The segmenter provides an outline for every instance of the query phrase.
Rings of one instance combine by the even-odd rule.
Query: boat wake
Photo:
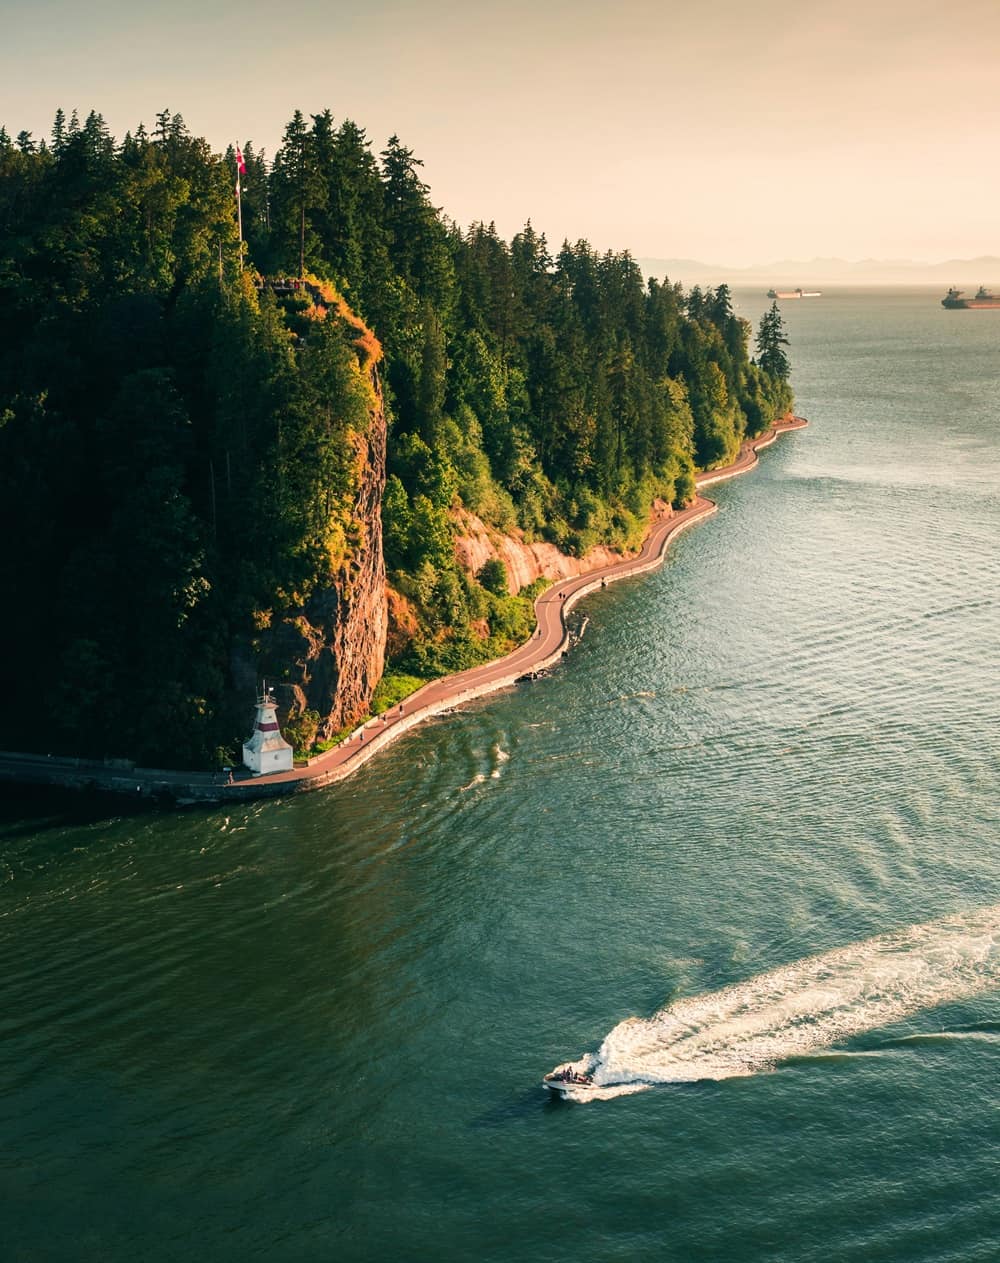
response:
[[[510,759],[510,753],[501,747],[499,743],[495,743],[491,749],[490,768],[488,772],[477,773],[466,785],[461,786],[461,792],[465,792],[490,780],[499,780],[503,774],[504,766]]]
[[[968,998],[1000,986],[1000,904],[987,908],[900,930],[784,966],[715,992],[675,1001],[648,1019],[628,1018],[611,1030],[597,1053],[568,1064],[592,1076],[595,1088],[578,1099],[606,1099],[662,1084],[724,1079],[767,1071],[789,1058],[813,1054],[851,1036],[898,1021],[921,1010]]]

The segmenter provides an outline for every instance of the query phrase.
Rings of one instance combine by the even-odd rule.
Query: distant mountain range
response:
[[[713,285],[725,282],[732,287],[764,285],[768,288],[813,288],[823,285],[914,285],[933,284],[969,288],[984,284],[1000,289],[1000,256],[981,256],[973,259],[954,259],[933,263],[910,260],[883,260],[869,259],[853,261],[827,257],[808,260],[785,260],[739,268],[687,259],[637,259],[638,264],[646,275],[678,281],[686,285]]]

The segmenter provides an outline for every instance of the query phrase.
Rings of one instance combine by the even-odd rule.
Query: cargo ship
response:
[[[942,306],[948,309],[967,309],[1000,308],[1000,298],[981,285],[976,294],[971,298],[962,297],[963,291],[953,288],[949,289],[946,296],[942,301]]]
[[[774,289],[767,290],[767,297],[774,299],[787,299],[810,298],[822,296],[820,291],[805,291],[798,287],[797,289],[789,291],[778,291]]]

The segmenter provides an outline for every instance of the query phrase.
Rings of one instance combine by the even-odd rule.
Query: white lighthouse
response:
[[[256,775],[292,770],[293,766],[293,749],[282,737],[276,715],[276,702],[266,683],[257,701],[254,729],[251,737],[243,746],[243,762]]]

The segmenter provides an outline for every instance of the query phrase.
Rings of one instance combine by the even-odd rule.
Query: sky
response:
[[[459,224],[492,220],[507,239],[529,219],[553,244],[585,237],[598,249],[628,249],[639,258],[694,258],[742,267],[778,259],[818,257],[944,259],[1000,253],[1000,93],[997,88],[1000,18],[999,0],[738,0],[366,0],[170,0],[0,0],[0,124],[48,136],[56,108],[100,111],[116,137],[167,107],[218,149],[248,138],[272,154],[294,109],[354,119],[379,151],[393,132],[422,160],[434,202]]]

